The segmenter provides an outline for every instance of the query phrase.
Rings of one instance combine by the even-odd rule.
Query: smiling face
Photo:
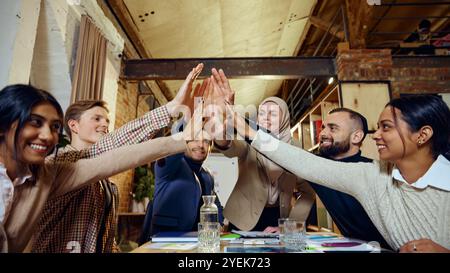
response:
[[[201,162],[205,160],[208,155],[211,141],[209,140],[196,140],[194,141],[188,141],[187,144],[187,150],[185,153],[186,156],[194,160],[195,161]]]
[[[107,111],[104,107],[96,106],[83,112],[78,120],[69,120],[69,126],[71,131],[72,137],[72,141],[77,138],[76,142],[85,144],[83,146],[89,146],[95,143],[108,132],[109,120]]]
[[[16,140],[16,146],[14,143],[14,136],[17,129],[18,120],[15,122],[10,130],[6,134],[6,143],[7,157],[14,160],[19,164],[24,165],[29,165],[34,164],[39,165],[44,163],[45,158],[58,142],[60,133],[62,126],[62,117],[59,116],[55,108],[50,103],[41,103],[32,108],[30,116],[24,125]],[[15,153],[18,158],[13,158]]]
[[[373,138],[376,142],[379,154],[381,160],[385,160],[390,162],[395,163],[399,160],[403,159],[415,154],[418,149],[417,145],[418,133],[413,133],[406,122],[402,118],[401,110],[389,106],[384,109],[379,118],[377,131],[374,133]],[[393,113],[393,109],[395,110],[396,122]],[[403,142],[401,136],[403,136]]]
[[[345,153],[350,149],[350,139],[351,135],[354,130],[352,126],[353,122],[352,122],[348,113],[346,112],[336,112],[328,115],[325,119],[322,125],[322,129],[320,133],[320,138],[319,151],[321,155],[333,158],[338,155]]]
[[[276,134],[278,133],[280,129],[281,117],[281,110],[279,105],[271,101],[269,101],[259,106],[258,113],[258,125],[266,129],[267,129]]]

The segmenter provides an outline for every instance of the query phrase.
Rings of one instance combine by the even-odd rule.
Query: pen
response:
[[[338,238],[337,236],[310,236],[312,237],[308,237],[308,239],[315,240],[323,239],[327,239]]]
[[[362,244],[358,242],[335,242],[333,243],[323,243],[322,246],[325,247],[352,247],[357,246]]]

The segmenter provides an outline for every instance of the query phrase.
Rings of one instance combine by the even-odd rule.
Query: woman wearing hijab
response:
[[[244,230],[265,231],[272,232],[277,230],[278,218],[293,218],[300,221],[305,221],[313,204],[315,197],[314,192],[310,186],[293,175],[285,171],[280,167],[267,159],[244,140],[223,141],[215,140],[216,148],[228,157],[239,157],[239,178],[230,196],[224,209],[224,217],[230,221],[230,227]],[[259,105],[257,122],[259,127],[265,129],[281,141],[292,144],[290,132],[290,117],[288,107],[282,99],[275,97],[269,97]],[[293,201],[295,190],[301,195]],[[221,80],[219,76],[215,74],[217,82]]]

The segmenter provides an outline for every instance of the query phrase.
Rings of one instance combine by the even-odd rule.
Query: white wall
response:
[[[226,157],[220,153],[211,153],[202,165],[208,169],[213,176],[215,181],[215,190],[222,206],[225,207],[226,204],[236,184],[239,174],[239,170],[238,161],[237,157],[231,158]]]
[[[121,60],[118,56],[117,52],[115,52],[115,49],[112,44],[108,43],[107,52],[107,57],[105,69],[105,75],[103,93],[103,99],[107,104],[109,110],[110,124],[109,131],[114,130],[115,120],[116,106],[118,86],[118,79],[120,75]]]
[[[22,0],[11,4],[11,0],[1,1],[0,11],[2,11],[1,26],[0,26],[2,38],[0,53],[1,58],[0,73],[0,85],[4,86],[8,84],[21,83],[27,84],[29,80],[34,47],[37,29],[41,0]],[[3,19],[3,13],[6,13]]]
[[[78,1],[55,0],[42,0],[42,8],[40,17],[31,78],[31,83],[52,93],[61,104],[64,110],[70,105],[71,89],[71,75],[75,62],[78,39],[78,32],[82,14],[88,14],[100,29],[102,33],[108,40],[104,90],[103,91],[103,99],[107,102],[110,113],[111,124],[114,124],[116,97],[118,87],[117,82],[120,72],[120,59],[116,56],[122,52],[124,42],[112,24],[104,15],[98,6],[95,1]]]
[[[71,81],[69,71],[69,66],[68,59],[61,29],[57,22],[53,9],[50,8],[49,0],[43,0],[42,2],[34,53],[30,78],[30,83],[37,87],[48,91],[54,95],[65,111],[70,104],[71,90]]]
[[[17,32],[19,19],[17,16],[20,12],[20,7],[21,1],[13,0],[2,0],[0,3],[0,35],[1,39],[0,46],[0,88],[2,88],[9,83],[9,69],[12,63],[13,52],[15,37]]]
[[[104,14],[95,0],[0,0],[0,33],[1,37],[0,48],[0,88],[13,83],[30,83],[40,88],[47,90],[53,94],[65,110],[70,103],[71,87],[71,75],[75,61],[80,21],[83,14],[88,14],[108,41],[108,50],[103,100],[107,100],[110,110],[110,116],[114,121],[117,89],[117,82],[120,72],[120,58],[116,57],[123,51],[124,41],[114,26]]]

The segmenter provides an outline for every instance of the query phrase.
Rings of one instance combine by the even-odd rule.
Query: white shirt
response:
[[[27,179],[31,177],[30,173],[25,174],[27,175],[17,177],[14,182],[8,177],[6,167],[0,162],[0,224],[3,224],[9,213],[13,201],[14,193],[14,187],[23,184]]]
[[[440,154],[438,157],[425,174],[415,182],[410,185],[419,189],[424,189],[429,186],[441,189],[446,191],[450,191],[450,161]],[[397,168],[393,168],[393,177],[398,181],[402,182],[407,183]]]

